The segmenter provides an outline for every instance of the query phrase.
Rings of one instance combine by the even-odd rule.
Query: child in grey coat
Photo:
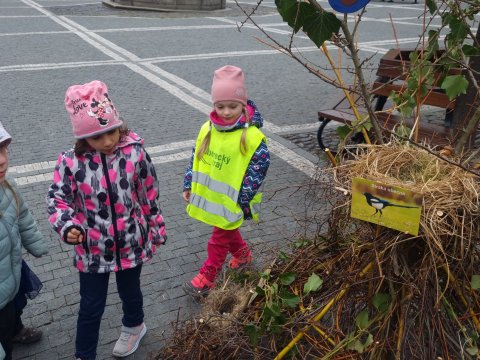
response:
[[[12,343],[15,332],[15,312],[14,299],[19,290],[22,261],[22,246],[34,256],[39,257],[47,253],[47,246],[42,235],[39,231],[36,223],[24,201],[14,184],[6,179],[9,157],[8,147],[11,141],[11,137],[0,122],[0,242],[0,359],[10,360],[12,356]]]

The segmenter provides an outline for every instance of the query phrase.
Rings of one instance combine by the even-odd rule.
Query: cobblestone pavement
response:
[[[284,138],[294,143],[301,148],[316,156],[321,157],[323,154],[318,144],[317,135],[316,130],[311,132],[304,132],[296,134],[289,134],[283,135]]]
[[[67,86],[99,79],[108,84],[111,98],[130,127],[145,138],[147,148],[156,166],[160,181],[160,205],[165,215],[170,240],[143,269],[142,287],[148,332],[137,352],[129,359],[146,359],[150,353],[158,353],[172,329],[172,321],[184,319],[199,310],[199,305],[183,294],[180,285],[195,274],[205,257],[206,244],[211,228],[187,217],[181,195],[183,175],[198,130],[211,109],[209,91],[213,70],[228,63],[245,68],[249,96],[255,100],[266,120],[265,129],[272,157],[272,163],[265,186],[265,201],[260,225],[249,223],[242,226],[242,234],[249,241],[260,264],[302,233],[310,234],[298,217],[327,212],[321,199],[312,199],[297,187],[311,182],[317,168],[327,166],[316,142],[317,119],[316,111],[335,102],[339,92],[321,82],[292,60],[258,40],[268,41],[263,33],[250,24],[238,29],[245,17],[233,2],[227,2],[227,9],[208,13],[167,13],[111,9],[94,0],[1,0],[0,5],[0,87],[3,91],[0,98],[1,120],[12,135],[10,176],[15,178],[49,244],[49,254],[37,260],[25,253],[25,258],[44,283],[44,287],[38,297],[29,302],[23,317],[25,323],[43,329],[44,338],[37,344],[14,347],[14,359],[73,359],[78,296],[78,274],[72,265],[71,248],[58,240],[46,220],[45,197],[57,155],[72,146],[71,128],[62,102]],[[397,43],[414,46],[421,28],[417,24],[424,5],[371,2],[362,23],[359,44],[367,69],[366,77],[372,76],[378,58]],[[111,350],[121,330],[121,304],[112,281],[101,328],[97,359],[112,359]],[[263,0],[254,19],[270,36],[287,45],[292,34],[276,12],[273,0]],[[327,61],[304,34],[299,33],[292,44],[308,60],[326,69]],[[391,30],[390,15],[397,24],[395,41]],[[248,9],[256,6],[256,2],[243,1],[241,5]],[[351,81],[346,70],[345,81]]]

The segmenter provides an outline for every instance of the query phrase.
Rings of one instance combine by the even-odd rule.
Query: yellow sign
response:
[[[391,186],[361,178],[354,178],[352,181],[352,196],[351,217],[377,224],[406,233],[414,235],[418,235],[421,214],[422,200],[422,195],[399,187]]]

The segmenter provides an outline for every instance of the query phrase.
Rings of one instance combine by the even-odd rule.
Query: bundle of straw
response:
[[[353,178],[358,177],[380,182],[387,185],[401,187],[423,195],[423,211],[420,224],[420,232],[419,237],[427,241],[447,258],[453,257],[458,260],[464,260],[475,243],[479,239],[480,221],[479,203],[480,191],[480,178],[456,166],[441,159],[425,150],[398,143],[391,143],[384,145],[359,148],[353,159],[336,168],[335,172],[337,185],[349,190]]]

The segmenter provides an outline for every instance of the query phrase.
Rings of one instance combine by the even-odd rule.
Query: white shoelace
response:
[[[121,334],[119,338],[119,341],[126,345],[128,345],[128,341],[130,337],[131,336],[134,334],[123,332],[121,332]]]

